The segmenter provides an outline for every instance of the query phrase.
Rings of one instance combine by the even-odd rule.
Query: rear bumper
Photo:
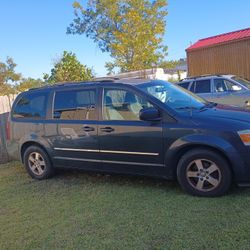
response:
[[[21,157],[20,153],[19,146],[17,143],[13,143],[9,142],[8,144],[7,142],[7,149],[9,157],[12,160],[20,160],[21,162]]]

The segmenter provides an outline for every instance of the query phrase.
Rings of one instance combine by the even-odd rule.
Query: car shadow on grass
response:
[[[67,180],[71,182],[71,181],[82,180],[82,182],[87,181],[96,184],[102,184],[122,186],[139,187],[148,187],[156,189],[160,189],[173,192],[177,194],[184,194],[184,192],[181,188],[176,180],[167,180],[158,178],[142,176],[127,175],[121,174],[110,174],[72,169],[68,170],[61,169],[57,170],[57,174],[54,178]],[[249,196],[250,194],[250,188],[244,187],[240,187],[233,183],[227,195],[229,197],[240,196],[244,195]]]
[[[173,189],[179,192],[182,192],[176,180],[174,181],[166,180],[158,178],[135,175],[121,174],[111,174],[88,171],[79,170],[71,169],[63,170],[65,169],[57,170],[55,177],[57,180],[61,179],[66,180],[70,182],[79,182],[77,181],[84,182],[90,182],[96,184],[107,184],[120,186],[147,187],[158,188],[163,189],[168,188]]]
[[[103,185],[110,186],[124,187],[135,188],[150,189],[172,193],[176,195],[189,196],[182,190],[177,181],[171,181],[163,179],[150,177],[119,174],[110,174],[88,171],[72,169],[56,169],[56,175],[52,178],[46,181],[49,183],[58,183],[62,182],[64,186],[65,185],[85,185],[87,184],[99,186]],[[235,184],[233,184],[229,192],[226,196],[231,198],[240,196],[249,198],[250,193],[250,188],[240,188]],[[27,174],[24,168],[19,164],[15,163],[6,164],[10,166],[15,166],[23,169],[20,171],[24,174]],[[29,183],[34,182],[29,176],[28,178],[30,179]]]

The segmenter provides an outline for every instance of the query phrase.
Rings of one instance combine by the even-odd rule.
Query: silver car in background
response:
[[[204,76],[199,76],[191,78],[187,78],[177,84],[182,87],[194,93],[211,102],[242,107],[246,108],[250,108],[250,83],[249,81],[234,75],[208,75]]]

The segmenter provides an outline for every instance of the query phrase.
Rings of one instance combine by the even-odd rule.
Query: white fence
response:
[[[8,113],[10,112],[12,104],[15,99],[16,95],[11,95],[7,96],[0,96],[0,163],[4,163],[8,161],[9,159],[6,147],[6,122],[8,117]]]
[[[0,96],[0,114],[6,113],[10,111],[12,104],[15,99],[15,97],[18,95],[10,95],[8,96]]]

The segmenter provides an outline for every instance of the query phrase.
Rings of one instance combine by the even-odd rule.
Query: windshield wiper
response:
[[[197,108],[196,107],[188,106],[183,106],[185,107],[181,107],[175,108],[178,110],[196,110]]]
[[[204,106],[203,105],[200,109],[200,111],[204,110],[208,108],[212,108],[218,105],[216,104],[218,103],[211,102],[206,103]]]

